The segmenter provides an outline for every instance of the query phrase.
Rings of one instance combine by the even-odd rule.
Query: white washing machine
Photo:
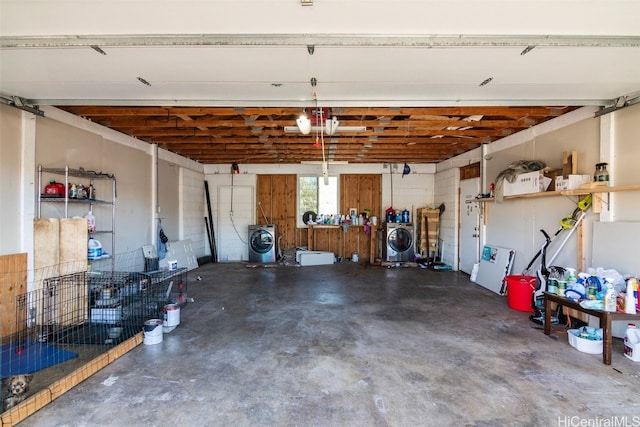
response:
[[[383,258],[385,261],[400,262],[414,261],[414,227],[412,223],[384,223],[384,231],[385,241],[383,245]]]
[[[277,242],[278,238],[277,233],[277,225],[268,224],[266,225],[250,225],[248,229],[249,251],[249,262],[262,263],[274,263],[277,261],[278,253]]]

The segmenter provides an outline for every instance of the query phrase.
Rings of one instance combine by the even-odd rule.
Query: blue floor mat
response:
[[[2,345],[0,354],[1,370],[1,378],[7,378],[13,375],[33,373],[40,370],[77,357],[76,353],[70,352],[48,344],[28,339],[27,339]]]

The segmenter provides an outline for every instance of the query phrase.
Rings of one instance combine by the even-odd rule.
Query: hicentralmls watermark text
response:
[[[640,427],[640,415],[636,416],[623,416],[601,417],[589,418],[578,416],[559,416],[557,426],[560,427]]]

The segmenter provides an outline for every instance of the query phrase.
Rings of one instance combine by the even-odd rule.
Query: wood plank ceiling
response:
[[[342,126],[365,126],[367,130],[355,132],[338,131],[332,135],[316,130],[307,135],[285,132],[285,126],[296,126],[296,120],[303,111],[298,107],[195,107],[59,106],[64,110],[92,121],[204,164],[226,164],[235,162],[249,164],[314,162],[323,160],[323,141],[325,158],[331,162],[368,163],[402,162],[421,163],[437,163],[574,110],[578,106],[486,107],[413,107],[409,108],[355,107],[330,108],[325,110],[327,117],[336,116]]]

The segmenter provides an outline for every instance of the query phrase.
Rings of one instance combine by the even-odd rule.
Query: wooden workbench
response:
[[[337,256],[350,257],[353,252],[358,252],[362,261],[368,261],[372,264],[376,256],[377,243],[376,236],[376,227],[372,225],[370,234],[365,234],[363,230],[364,225],[349,225],[345,233],[342,225],[324,224],[307,224],[308,230],[308,242],[307,246],[308,250],[320,250],[334,252]],[[321,237],[315,234],[322,234]]]
[[[600,326],[603,330],[603,363],[607,365],[611,364],[612,339],[611,322],[614,320],[631,320],[640,321],[640,315],[636,314],[631,314],[619,312],[610,312],[602,310],[589,309],[582,307],[579,303],[557,295],[544,292],[544,299],[545,316],[544,323],[544,333],[549,336],[551,329],[551,310],[550,303],[554,302],[558,304],[595,317],[599,318]]]

